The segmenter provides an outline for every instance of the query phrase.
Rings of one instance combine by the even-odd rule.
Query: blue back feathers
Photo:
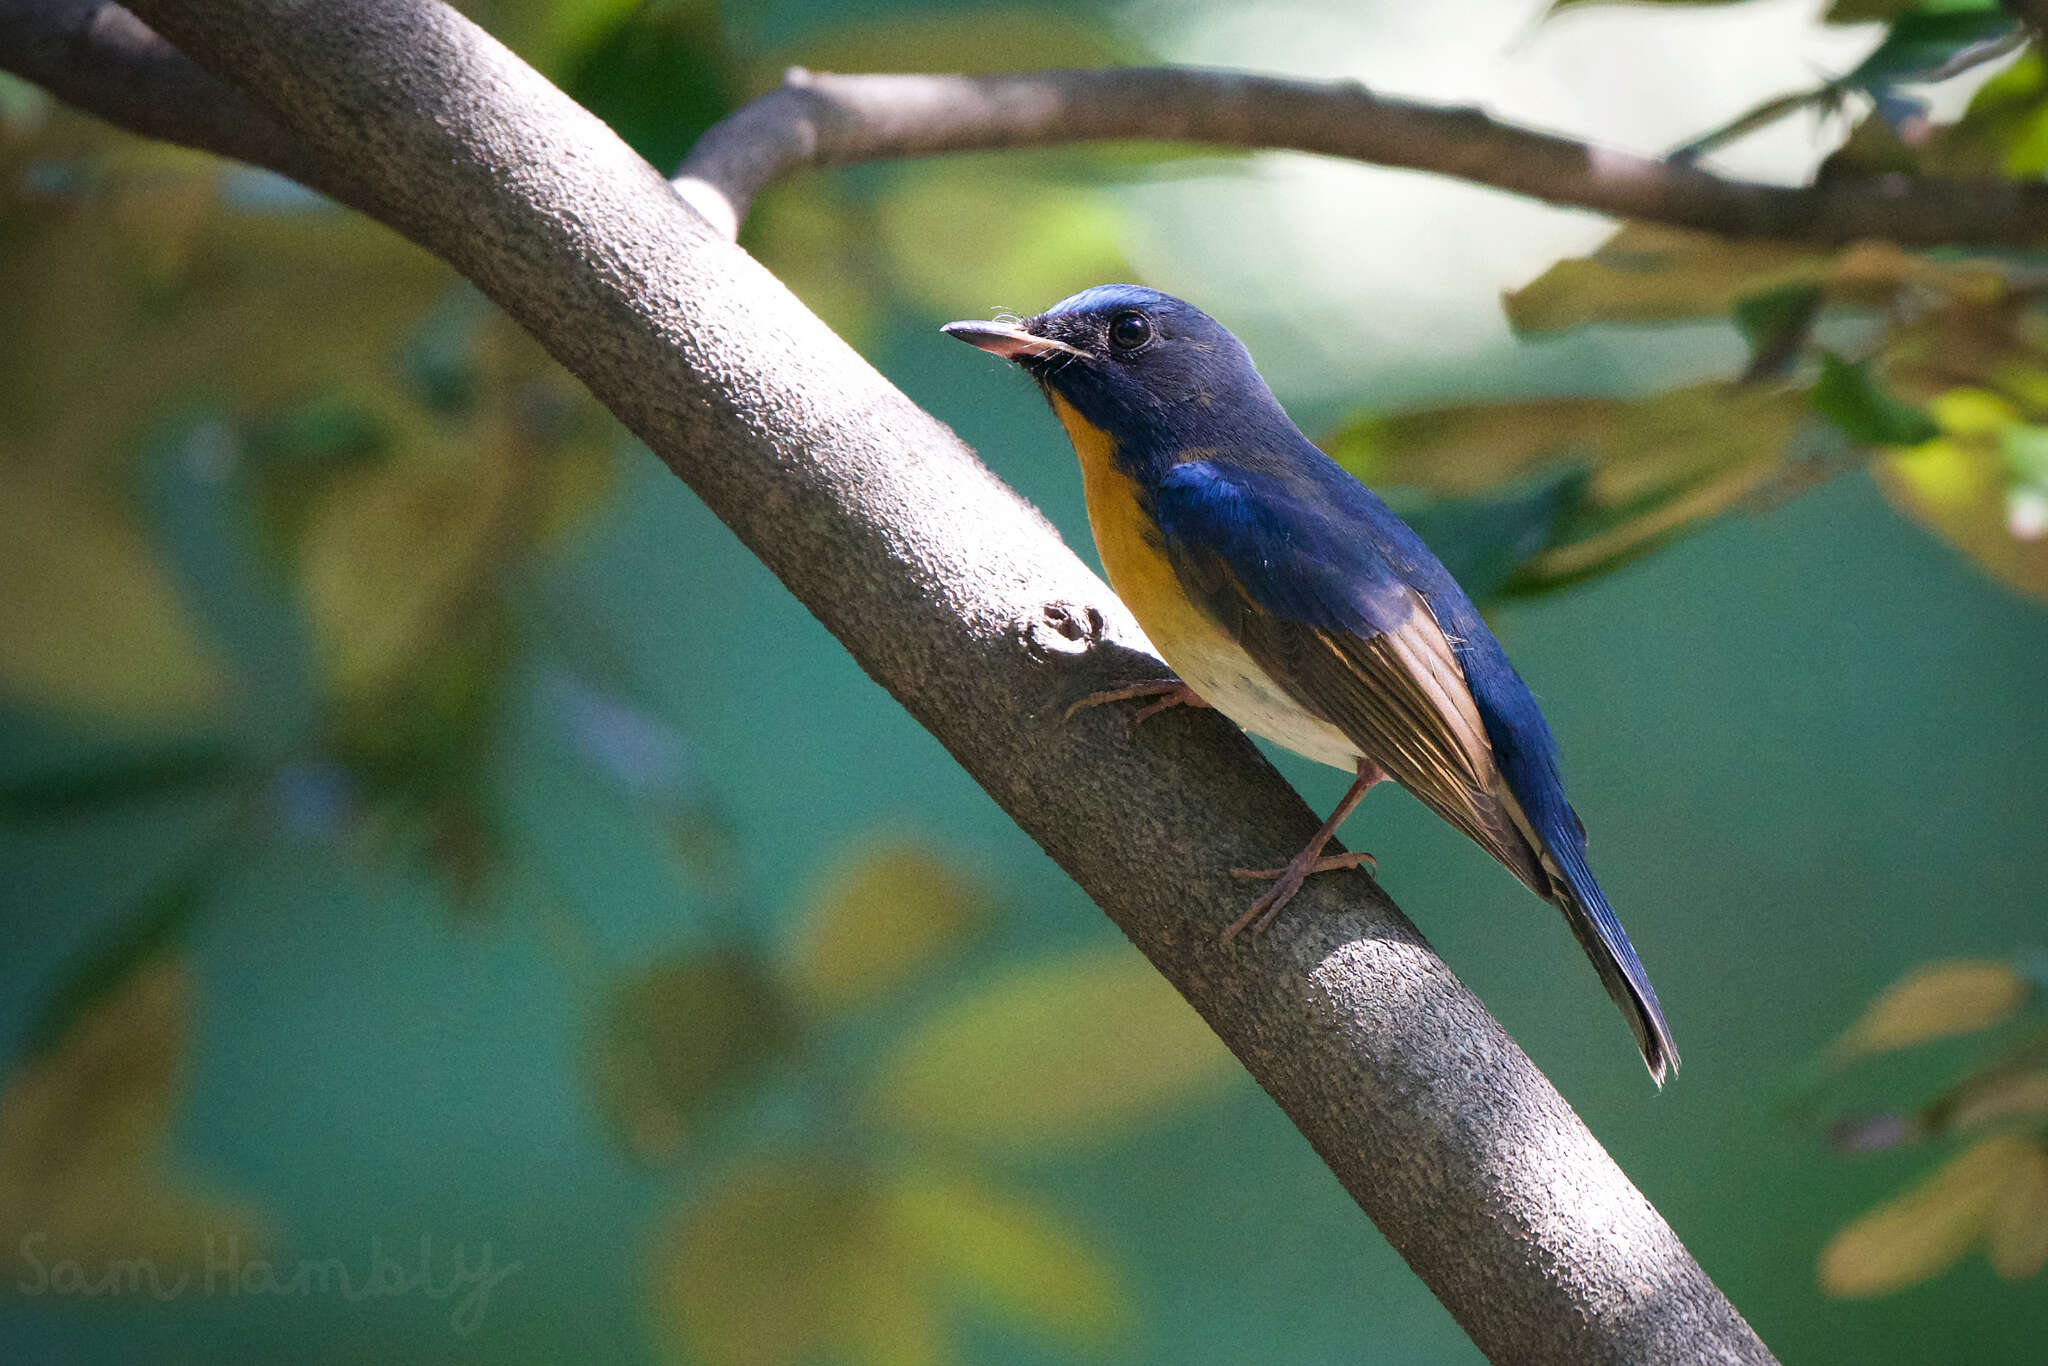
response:
[[[1171,555],[1177,546],[1223,567],[1260,614],[1314,631],[1368,638],[1395,632],[1413,613],[1413,595],[1421,597],[1449,643],[1485,730],[1495,766],[1536,837],[1524,870],[1562,910],[1637,1034],[1646,1060],[1659,1081],[1676,1058],[1649,980],[1586,865],[1584,832],[1564,793],[1554,740],[1535,700],[1467,596],[1419,537],[1378,498],[1306,439],[1278,403],[1237,338],[1194,306],[1154,290],[1119,283],[1078,292],[1022,326],[1069,348],[1019,361],[1026,370],[1114,441],[1115,455]],[[1112,326],[1141,314],[1146,338],[1137,345],[1120,344]]]

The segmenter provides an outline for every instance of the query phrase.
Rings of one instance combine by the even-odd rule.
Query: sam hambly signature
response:
[[[187,1298],[285,1298],[334,1295],[352,1301],[418,1296],[450,1303],[449,1322],[453,1332],[466,1336],[477,1331],[495,1288],[524,1268],[520,1262],[498,1263],[493,1243],[447,1243],[438,1248],[430,1234],[419,1236],[416,1261],[406,1261],[388,1251],[381,1237],[372,1237],[366,1260],[355,1264],[339,1257],[280,1260],[244,1254],[239,1236],[207,1237],[198,1268],[185,1264],[168,1272],[151,1257],[109,1258],[89,1264],[75,1257],[50,1257],[48,1233],[34,1231],[23,1238],[18,1249],[24,1271],[14,1287],[20,1295],[95,1298],[145,1295],[162,1303]]]

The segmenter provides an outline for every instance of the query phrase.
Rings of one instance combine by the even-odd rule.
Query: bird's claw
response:
[[[1298,858],[1279,869],[1232,868],[1232,876],[1244,880],[1275,880],[1275,885],[1253,902],[1247,911],[1222,932],[1221,941],[1227,944],[1246,929],[1255,934],[1263,931],[1294,897],[1309,876],[1317,873],[1369,866],[1376,872],[1377,864],[1373,854],[1361,851]]]
[[[1176,706],[1209,706],[1188,685],[1176,678],[1145,681],[1091,693],[1075,701],[1066,708],[1062,716],[1063,723],[1071,721],[1076,714],[1084,709],[1142,697],[1158,698],[1130,716],[1129,726],[1133,728],[1155,714]]]

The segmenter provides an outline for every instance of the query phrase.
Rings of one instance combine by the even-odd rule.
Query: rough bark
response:
[[[1319,877],[1264,939],[1225,948],[1216,939],[1246,895],[1227,870],[1297,847],[1318,822],[1241,735],[1207,712],[1154,722],[1135,744],[1107,710],[1059,724],[1062,706],[1087,688],[1160,671],[1126,613],[1036,513],[993,477],[948,430],[889,385],[749,257],[714,231],[598,121],[453,12],[425,0],[319,5],[276,0],[141,0],[134,8],[184,53],[240,90],[358,204],[455,265],[532,332],[712,507],[862,663],[1083,887],[1207,1019],[1486,1354],[1499,1363],[1769,1362],[1770,1355],[1554,1090],[1366,876]]]

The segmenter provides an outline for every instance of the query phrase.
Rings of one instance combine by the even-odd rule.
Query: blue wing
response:
[[[1651,1070],[1660,1080],[1677,1056],[1646,973],[1586,866],[1584,831],[1564,796],[1553,739],[1535,701],[1463,591],[1421,541],[1375,495],[1305,442],[1286,460],[1183,461],[1152,484],[1153,515],[1181,585],[1295,701],[1333,724],[1395,779],[1561,909],[1635,1031]]]

